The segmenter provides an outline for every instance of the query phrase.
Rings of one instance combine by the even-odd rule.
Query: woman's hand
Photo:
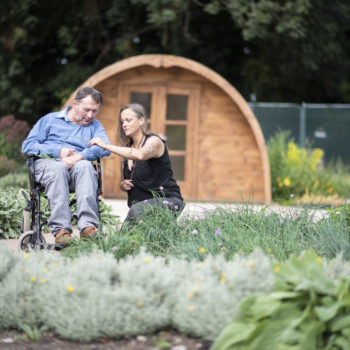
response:
[[[101,139],[97,137],[94,137],[94,138],[90,140],[88,144],[89,146],[96,145],[103,149],[106,149],[107,144]]]
[[[123,179],[125,180],[121,180],[120,185],[121,190],[126,191],[124,192],[131,190],[134,186],[132,182],[132,180],[128,179]]]

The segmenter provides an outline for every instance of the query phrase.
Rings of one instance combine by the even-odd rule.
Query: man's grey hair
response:
[[[84,98],[90,95],[92,95],[91,96],[95,102],[101,105],[102,103],[102,94],[97,90],[91,87],[84,87],[79,89],[75,97],[75,99],[78,103],[79,102]]]

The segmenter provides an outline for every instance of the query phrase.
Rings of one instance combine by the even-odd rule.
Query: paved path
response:
[[[214,203],[187,203],[185,208],[179,218],[205,215],[207,211],[213,210],[217,207],[225,207],[239,210],[240,209],[249,207],[258,212],[266,206],[262,205],[233,204]],[[119,216],[120,220],[124,221],[129,208],[127,207],[126,200],[105,199],[106,203],[112,206],[113,212],[114,214]],[[298,211],[302,211],[305,209],[293,207],[283,207],[276,204],[272,204],[267,208],[267,212],[274,212],[283,216],[289,215],[292,216],[298,215]],[[310,214],[315,222],[325,215],[325,210],[310,210]],[[9,239],[7,240],[3,240],[10,249],[17,251],[18,239]],[[54,237],[49,233],[43,235],[47,243],[54,243]],[[78,237],[80,236],[76,228],[73,232],[74,236]]]

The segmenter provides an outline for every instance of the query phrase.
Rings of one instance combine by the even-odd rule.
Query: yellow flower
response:
[[[47,281],[44,279],[40,279],[39,283],[40,282],[42,284],[43,284]]]
[[[302,150],[298,148],[298,146],[293,142],[289,142],[288,144],[287,157],[287,161],[288,165],[290,165],[294,164],[299,165],[301,162],[302,155],[301,153]]]
[[[192,293],[188,293],[187,296],[189,299],[193,298],[194,294]]]
[[[29,258],[29,254],[27,253],[25,253],[24,256],[27,260]]]
[[[222,278],[222,280],[221,278],[219,282],[222,284],[225,284],[226,283],[226,279]]]
[[[28,273],[30,272],[29,269],[25,269],[25,272]]]
[[[200,253],[205,253],[206,251],[207,250],[203,247],[202,246],[199,250]]]
[[[144,306],[143,302],[142,301],[138,301],[137,304],[138,307],[140,308]]]
[[[274,268],[274,273],[276,273],[276,274],[280,272],[280,266],[279,268],[278,266]]]
[[[193,291],[197,292],[199,289],[199,287],[198,286],[194,286],[193,289]]]
[[[279,177],[275,180],[277,180],[278,186],[279,188],[283,187],[283,185],[280,178]]]
[[[33,282],[37,281],[36,280],[36,277],[33,276],[29,279]]]
[[[284,182],[283,182],[285,186],[288,186],[286,187],[290,186],[291,182],[289,178],[287,176],[285,179],[284,177]]]
[[[316,169],[317,164],[322,160],[323,155],[323,151],[321,149],[317,148],[313,151],[313,152],[311,156],[312,169]]]
[[[221,272],[220,277],[224,279],[225,277],[226,279],[226,273],[222,273]]]
[[[192,311],[196,308],[192,305],[189,305],[188,308],[188,310]]]
[[[250,266],[251,266],[255,265],[255,261],[254,260],[250,260],[248,264]]]
[[[321,257],[317,257],[316,261],[320,263],[321,261],[322,263],[323,258]]]
[[[55,267],[58,267],[58,264],[57,263],[53,263],[54,268]]]
[[[151,258],[148,257],[144,258],[144,262],[148,263],[149,261],[150,263],[150,259]]]
[[[68,292],[73,293],[75,290],[73,286],[69,285],[67,288]]]

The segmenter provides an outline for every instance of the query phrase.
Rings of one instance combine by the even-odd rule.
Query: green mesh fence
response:
[[[329,105],[323,104],[310,104],[274,103],[249,103],[252,109],[259,122],[266,141],[279,130],[290,130],[293,138],[301,147],[309,146],[316,148],[321,148],[325,154],[324,161],[328,162],[332,159],[340,158],[344,164],[350,165],[350,105],[345,105],[333,104]]]

